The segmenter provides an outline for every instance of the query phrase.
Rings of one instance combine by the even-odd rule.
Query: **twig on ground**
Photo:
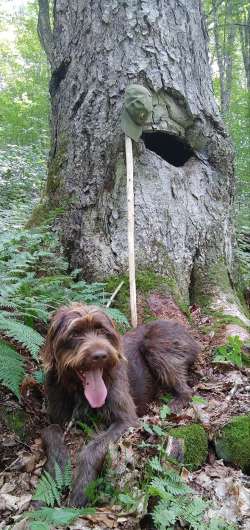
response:
[[[111,305],[116,296],[122,287],[124,283],[124,281],[121,281],[120,283],[115,290],[111,296],[109,300],[106,305],[106,306],[108,309]]]

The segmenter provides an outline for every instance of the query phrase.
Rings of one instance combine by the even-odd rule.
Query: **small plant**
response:
[[[231,363],[241,368],[243,364],[242,347],[242,342],[238,336],[232,336],[228,338],[227,343],[222,346],[218,347],[215,351],[215,355],[213,359],[214,362],[223,363]]]
[[[42,475],[39,481],[35,492],[33,496],[33,500],[37,500],[43,502],[48,506],[54,507],[56,503],[60,507],[62,494],[71,487],[72,479],[72,472],[71,463],[72,462],[68,461],[65,466],[63,471],[57,463],[55,463],[55,479],[46,470]]]
[[[95,515],[95,508],[82,508],[84,509],[68,508],[64,507],[60,508],[53,508],[45,507],[31,512],[27,512],[22,515],[30,521],[29,526],[29,530],[52,530],[56,528],[61,527],[67,526],[75,521],[78,517],[83,516]]]
[[[205,516],[210,504],[209,502],[205,501],[188,486],[176,471],[172,469],[163,469],[158,461],[157,469],[159,476],[152,479],[148,488],[148,494],[159,499],[158,503],[155,507],[152,513],[152,519],[157,529],[162,530],[172,530],[179,521],[189,528],[195,530],[234,530],[233,526],[229,525],[219,518],[208,522],[205,521]],[[155,470],[155,461],[153,465],[151,460],[151,467]]]
[[[4,341],[0,339],[0,382],[3,384],[15,394],[18,399],[20,398],[20,386],[23,380],[25,374],[24,363],[22,356],[12,348]]]
[[[33,496],[33,500],[37,500],[47,505],[40,509],[33,511],[24,513],[23,516],[29,520],[29,530],[52,530],[56,527],[67,526],[80,516],[94,515],[96,509],[90,508],[81,509],[61,507],[62,497],[65,492],[70,489],[72,482],[72,471],[70,459],[66,464],[63,471],[57,463],[55,463],[55,479],[45,470],[39,481],[35,492]],[[56,503],[59,507],[55,507]]]

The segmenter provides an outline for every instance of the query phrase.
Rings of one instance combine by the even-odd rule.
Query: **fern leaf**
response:
[[[149,462],[149,464],[152,470],[156,471],[161,473],[163,470],[161,463],[158,457],[154,456]]]
[[[129,324],[128,320],[124,314],[122,312],[115,308],[105,308],[105,312],[118,324],[123,324],[127,325]]]
[[[31,512],[25,512],[23,515],[29,519],[35,521],[39,521],[46,522],[54,525],[54,527],[67,525],[73,522],[77,518],[81,516],[95,515],[96,510],[92,508],[84,508],[80,509],[72,508],[52,508],[47,507]]]
[[[64,468],[63,479],[63,483],[65,488],[70,488],[72,483],[72,477],[73,473],[72,472],[72,468],[70,459],[68,459]]]
[[[32,522],[29,526],[30,530],[51,530],[51,528],[46,522],[38,521],[40,520]]]
[[[156,527],[160,530],[165,530],[169,528],[173,528],[173,526],[178,519],[182,516],[182,509],[177,503],[170,505],[165,501],[161,501],[156,507],[152,515],[153,520]]]
[[[0,340],[0,379],[1,383],[12,391],[16,395],[19,400],[20,396],[20,391],[19,389],[25,374],[23,357],[2,340]]]
[[[63,488],[64,485],[63,474],[61,467],[59,466],[57,462],[56,461],[54,465],[55,473],[55,479],[56,485],[59,491],[61,492]]]
[[[50,507],[54,507],[55,503],[60,504],[60,494],[58,490],[57,485],[54,479],[49,473],[45,471],[38,482],[36,490],[32,499],[41,501],[45,503]]]
[[[24,346],[31,354],[33,358],[37,360],[37,356],[40,349],[44,341],[43,337],[36,331],[30,327],[18,321],[5,318],[0,315],[0,331]]]
[[[60,504],[60,492],[57,486],[57,484],[53,477],[46,471],[44,471],[44,475],[46,478],[50,486],[51,498],[53,497],[54,503],[54,505],[56,501],[59,506]],[[49,491],[49,486],[48,489]]]

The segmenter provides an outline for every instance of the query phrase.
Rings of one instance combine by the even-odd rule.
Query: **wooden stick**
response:
[[[125,137],[126,167],[127,169],[127,195],[128,217],[128,247],[129,269],[130,297],[131,319],[132,326],[135,327],[137,326],[137,318],[136,295],[135,265],[134,240],[134,200],[133,177],[133,161],[132,140],[126,134]]]
[[[111,305],[114,299],[120,290],[124,283],[124,279],[123,281],[121,281],[113,293],[106,305],[106,306],[108,309]]]

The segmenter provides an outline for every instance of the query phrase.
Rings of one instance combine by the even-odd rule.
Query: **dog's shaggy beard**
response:
[[[124,358],[121,352],[121,345],[120,338],[115,330],[112,322],[106,314],[96,308],[83,306],[79,304],[73,304],[68,308],[64,308],[56,313],[52,321],[48,332],[46,344],[43,352],[43,356],[47,370],[52,369],[56,370],[58,381],[62,379],[68,380],[72,380],[72,374],[76,376],[83,386],[85,396],[92,408],[98,408],[104,405],[107,395],[107,388],[105,382],[105,374],[111,374],[114,367]]]
[[[117,365],[120,359],[116,350],[106,337],[99,335],[95,332],[89,332],[84,337],[81,342],[72,349],[62,352],[57,361],[57,368],[58,378],[66,376],[69,370],[77,375],[83,386],[85,396],[92,408],[98,408],[104,405],[107,395],[107,388],[105,382],[105,373],[111,373],[113,367]],[[96,361],[92,358],[97,354]],[[99,351],[101,356],[98,358]]]

